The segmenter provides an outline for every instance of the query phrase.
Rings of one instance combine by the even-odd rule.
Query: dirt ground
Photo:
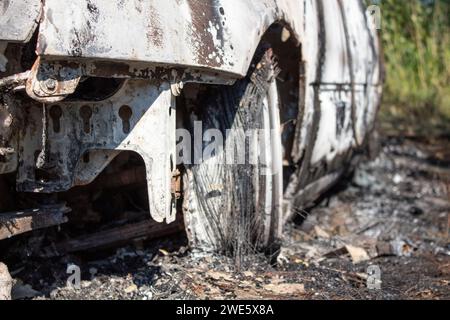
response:
[[[151,242],[137,241],[121,248],[92,252],[85,252],[52,259],[26,254],[26,250],[18,244],[1,253],[1,260],[7,264],[16,283],[12,298],[55,299],[312,299],[450,299],[450,246],[449,237],[450,217],[450,143],[444,139],[424,142],[417,140],[392,138],[384,140],[382,151],[374,161],[359,165],[354,175],[344,180],[312,209],[299,211],[296,220],[287,226],[281,251],[277,257],[251,256],[238,271],[231,259],[189,251],[184,234]],[[78,289],[68,285],[67,267],[72,264],[80,266],[82,280]],[[28,246],[32,245],[34,237],[29,237]],[[23,258],[17,259],[19,249]]]

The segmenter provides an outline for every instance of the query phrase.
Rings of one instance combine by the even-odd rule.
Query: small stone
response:
[[[330,239],[330,235],[324,230],[318,226],[315,226],[314,229],[315,233],[318,238],[326,239]]]
[[[380,241],[376,244],[376,248],[378,256],[389,256],[393,255],[393,251],[391,246],[389,242]]]
[[[395,174],[392,180],[393,180],[394,184],[400,184],[404,180],[402,176],[398,174]]]
[[[138,287],[134,284],[131,285],[124,290],[126,294],[132,293],[138,290]]]
[[[356,264],[365,261],[369,260],[370,258],[368,254],[365,249],[362,248],[349,245],[346,245],[345,247],[347,251],[350,255],[352,259],[352,261]]]

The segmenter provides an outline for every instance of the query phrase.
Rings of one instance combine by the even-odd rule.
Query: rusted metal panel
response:
[[[129,61],[116,62],[83,60],[79,61],[65,60],[45,60],[41,57],[38,58],[33,67],[26,86],[27,94],[34,100],[44,103],[54,103],[64,100],[69,95],[74,93],[82,77],[95,77],[129,79],[144,79],[148,81],[152,84],[158,85],[164,82],[170,82],[172,91],[175,95],[179,95],[180,91],[184,84],[192,82],[203,83],[210,83],[228,85],[233,84],[237,77],[222,73],[221,75],[211,70],[198,69],[189,67],[185,68],[175,66],[171,67],[161,67],[154,64]]]
[[[57,0],[46,0],[44,8],[44,14],[40,29],[38,51],[39,55],[47,57],[66,57],[121,61],[134,61],[164,65],[214,69],[242,76],[246,74],[250,61],[263,33],[273,22],[294,15],[301,16],[302,1],[274,0],[249,1],[235,0],[138,0],[134,1],[88,0],[65,2]],[[299,19],[291,20],[298,23],[292,27],[301,27]]]
[[[323,9],[324,37],[323,41],[325,46],[324,53],[324,62],[321,67],[321,78],[320,83],[315,87],[319,91],[320,99],[320,120],[311,162],[316,163],[324,159],[331,161],[335,158],[337,154],[341,154],[347,150],[352,146],[353,141],[351,117],[351,97],[352,93],[351,82],[351,61],[347,53],[347,45],[343,17],[340,13],[338,0],[332,0],[330,1],[324,1]]]
[[[47,64],[41,62],[39,58],[38,58],[33,66],[31,73],[27,82],[26,89],[28,95],[35,100],[49,103],[64,100],[69,95],[74,93],[81,79],[81,75],[78,69],[66,64],[61,65],[57,63]],[[56,68],[59,72],[54,72]]]
[[[19,234],[39,229],[62,224],[67,222],[68,218],[64,215],[72,210],[64,205],[66,204],[61,204],[59,205],[50,205],[35,209],[32,209],[9,213],[0,213],[0,240],[9,238]]]
[[[377,37],[377,32],[373,23],[367,23],[371,20],[366,16],[366,9],[361,2],[356,0],[346,1],[341,1],[348,32],[348,50],[351,57],[351,68],[354,85],[355,118],[356,123],[354,125],[356,138],[359,142],[363,141],[367,133],[371,131],[378,106],[381,86],[381,74],[379,58],[379,51]],[[376,92],[376,94],[371,94],[371,92]]]
[[[18,168],[17,189],[23,192],[42,192],[47,193],[65,191],[78,184],[89,182],[121,151],[132,151],[137,153],[143,158],[146,168],[150,206],[150,212],[156,221],[161,222],[165,219],[169,224],[174,218],[171,184],[172,172],[175,168],[175,109],[174,98],[167,83],[157,87],[150,84],[146,81],[130,80],[117,94],[110,99],[96,103],[76,103],[66,102],[42,106],[38,104],[25,109],[24,116],[28,125],[21,134],[19,145],[19,156],[22,160]],[[89,159],[82,157],[89,151]]]
[[[379,101],[374,95],[379,95],[379,51],[376,45],[376,31],[372,30],[365,15],[365,8],[360,0],[336,0],[326,1],[318,0],[323,2],[323,22],[324,34],[323,39],[319,39],[319,43],[322,43],[324,55],[320,71],[320,80],[317,84],[316,88],[320,103],[320,114],[311,162],[312,166],[324,160],[329,163],[339,155],[345,154],[349,149],[359,147],[370,130],[374,121],[374,117],[368,117],[369,114],[375,114]],[[370,95],[375,90],[376,94]]]
[[[306,84],[304,102],[297,127],[296,142],[293,151],[293,159],[301,165],[292,177],[285,194],[290,206],[301,207],[305,205],[304,189],[322,176],[339,169],[346,160],[351,156],[352,150],[359,148],[363,138],[373,127],[376,111],[379,105],[381,91],[379,69],[379,49],[377,43],[377,32],[368,21],[362,1],[356,0],[305,0],[304,30],[302,44],[306,73],[305,80]]]
[[[20,117],[18,111],[18,104],[20,103],[14,96],[14,89],[18,87],[23,86],[29,74],[27,71],[23,73],[0,79],[0,174],[10,173],[15,171],[17,168],[18,157],[17,156],[18,138],[17,133],[20,128]]]
[[[15,42],[28,42],[37,26],[41,9],[41,0],[2,0],[0,3],[0,41]]]

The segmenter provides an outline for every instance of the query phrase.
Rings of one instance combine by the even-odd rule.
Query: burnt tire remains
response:
[[[271,244],[276,243],[281,234],[281,227],[282,171],[281,158],[282,158],[277,86],[275,80],[278,70],[272,51],[266,48],[257,54],[247,76],[232,86],[213,86],[200,93],[196,100],[195,117],[196,121],[201,121],[203,133],[210,129],[218,129],[224,138],[222,149],[206,157],[198,164],[186,166],[184,203],[183,207],[187,232],[192,246],[197,249],[220,252],[239,258],[268,248]],[[249,139],[249,132],[261,132],[255,136],[257,141]],[[208,144],[203,143],[202,151],[206,150]],[[242,163],[243,152],[246,162]],[[191,129],[194,124],[191,120]]]

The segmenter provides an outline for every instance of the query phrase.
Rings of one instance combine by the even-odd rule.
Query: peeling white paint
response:
[[[37,26],[37,23],[41,8],[41,0],[10,0],[3,2],[3,0],[0,6],[0,41],[17,42],[28,42]]]

